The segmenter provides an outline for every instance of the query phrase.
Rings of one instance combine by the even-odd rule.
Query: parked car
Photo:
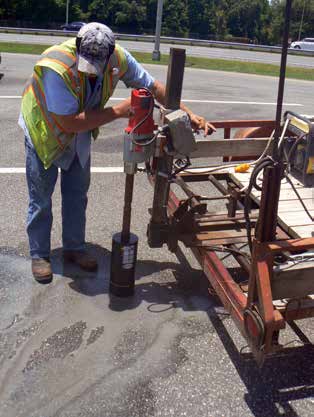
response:
[[[301,50],[303,50],[314,51],[314,38],[304,38],[303,40],[297,41],[291,43],[290,48]]]
[[[72,31],[76,32],[80,30],[82,26],[83,26],[87,23],[83,22],[70,22],[72,23],[65,24],[61,26],[61,29],[65,31]]]

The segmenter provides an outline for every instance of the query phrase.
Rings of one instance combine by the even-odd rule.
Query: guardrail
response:
[[[181,45],[199,46],[208,47],[218,47],[254,51],[261,51],[266,52],[281,53],[282,48],[278,46],[274,46],[250,44],[245,44],[233,42],[218,41],[184,38],[170,37],[162,36],[160,39],[162,43],[167,43]],[[40,29],[20,28],[4,27],[0,27],[0,33],[30,34],[37,35],[60,36],[71,37],[75,36],[77,32],[60,30]],[[140,35],[115,33],[116,39],[150,42],[155,42],[155,36],[151,35]],[[314,51],[309,51],[289,49],[289,54],[314,56]]]

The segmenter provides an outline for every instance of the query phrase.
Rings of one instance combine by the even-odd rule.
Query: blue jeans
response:
[[[50,257],[50,242],[52,223],[53,219],[52,212],[52,202],[51,198],[54,190],[58,175],[58,168],[53,165],[48,169],[45,169],[34,148],[25,143],[26,155],[26,173],[29,195],[29,202],[27,222],[27,231],[29,239],[30,253],[32,258]],[[90,182],[90,157],[84,168],[82,168],[76,155],[68,171],[61,170],[62,219],[62,238],[64,250],[82,250],[85,245],[85,230],[86,220],[87,194]]]

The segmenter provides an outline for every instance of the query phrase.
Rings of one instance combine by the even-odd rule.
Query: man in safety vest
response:
[[[163,104],[165,96],[165,86],[156,80],[124,49],[116,43],[113,32],[105,25],[94,22],[83,26],[76,37],[47,49],[36,64],[33,73],[24,90],[19,123],[25,133],[26,163],[26,174],[29,193],[29,203],[27,225],[33,276],[39,283],[49,283],[52,279],[52,272],[50,262],[50,238],[52,223],[51,199],[58,176],[58,167],[61,171],[63,258],[75,263],[84,270],[93,271],[97,270],[97,262],[85,249],[85,233],[87,194],[90,182],[90,155],[91,137],[97,138],[99,127],[116,119],[129,116],[130,98],[112,107],[105,107],[119,80],[123,81],[127,87],[138,88],[144,87],[150,89],[157,100]],[[204,129],[205,134],[212,133],[214,127],[182,105],[183,109],[189,113],[194,129]]]

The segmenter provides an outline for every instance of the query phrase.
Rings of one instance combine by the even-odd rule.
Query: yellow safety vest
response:
[[[25,87],[23,94],[21,111],[28,130],[37,153],[43,164],[46,169],[50,167],[54,160],[60,156],[73,139],[76,134],[70,134],[65,132],[55,118],[53,113],[49,112],[47,108],[42,80],[43,68],[48,68],[54,70],[61,76],[70,92],[79,101],[79,112],[83,110],[85,90],[86,75],[77,70],[75,37],[61,44],[49,48],[42,54],[40,59],[36,64],[32,75]],[[108,64],[104,72],[102,95],[100,105],[102,109],[112,95],[119,80],[127,70],[127,61],[123,48],[116,44],[115,51],[111,56]],[[98,135],[99,131],[97,127],[92,133],[95,140]]]

